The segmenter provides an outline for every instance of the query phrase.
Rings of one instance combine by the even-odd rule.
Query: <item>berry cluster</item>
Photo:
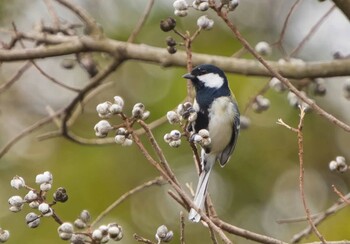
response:
[[[179,17],[183,17],[187,16],[190,8],[192,8],[195,10],[203,12],[207,11],[210,7],[210,4],[208,0],[193,0],[192,4],[188,4],[186,0],[175,0],[173,3],[174,11],[174,15]],[[176,25],[176,19],[169,17],[168,18],[160,21],[160,27],[162,31],[166,32],[173,31],[183,39],[186,39],[188,36],[188,34],[182,34],[175,29]],[[207,15],[202,15],[197,19],[197,23],[198,29],[195,35],[199,34],[200,30],[211,30],[214,24],[214,20],[207,17]],[[177,52],[177,47],[176,49],[177,42],[173,37],[169,36],[166,38],[167,50],[171,55]],[[233,11],[239,4],[239,0],[221,0],[221,7],[225,7],[229,11]],[[193,40],[193,37],[189,38],[189,39]]]
[[[155,237],[158,242],[158,243],[165,242],[170,242],[172,240],[173,236],[173,231],[170,230],[169,232],[168,228],[164,225],[160,225],[162,226],[159,226],[156,232]]]
[[[263,56],[267,56],[271,55],[272,49],[269,43],[268,43],[264,41],[261,41],[257,43],[255,47],[255,51],[261,55]]]
[[[166,117],[167,115],[168,122],[171,124],[181,123],[183,119],[184,120],[189,120],[187,121],[192,122],[196,120],[197,118],[197,114],[192,105],[190,102],[186,102],[183,104],[179,104],[176,110],[177,111],[168,111]]]
[[[59,202],[65,202],[69,199],[65,189],[61,187],[56,190],[53,195],[53,202],[48,202],[46,198],[48,191],[52,189],[53,178],[52,174],[48,171],[37,175],[35,181],[39,186],[39,190],[26,185],[25,181],[22,177],[18,176],[13,177],[10,183],[12,187],[18,190],[25,187],[28,191],[24,197],[18,195],[12,196],[9,198],[8,202],[10,206],[9,210],[13,212],[20,212],[26,203],[30,208],[38,210],[38,213],[32,212],[28,213],[25,218],[27,225],[31,228],[35,228],[39,226],[42,217],[49,217],[55,214],[52,206]]]
[[[186,102],[182,104],[179,104],[176,111],[168,111],[166,116],[170,124],[178,124],[183,125],[183,122],[186,121],[185,130],[187,129],[186,126],[189,123],[194,122],[197,118],[197,113],[190,102]],[[193,142],[197,143],[203,147],[209,146],[211,142],[208,130],[202,129],[196,134],[190,135],[189,140]],[[179,147],[181,144],[181,138],[183,135],[186,136],[186,132],[182,134],[179,130],[172,130],[171,132],[164,135],[164,141],[172,147]]]
[[[4,243],[8,240],[10,236],[10,232],[7,230],[5,230],[0,227],[0,243]]]
[[[91,219],[90,213],[86,210],[83,210],[80,214],[80,216],[75,220],[73,224],[69,222],[65,222],[60,225],[57,230],[59,237],[63,240],[69,241],[73,244],[88,243],[106,243],[111,240],[120,241],[123,237],[123,231],[121,226],[115,223],[110,223],[107,225],[102,225],[95,229],[92,229],[89,223]],[[79,230],[75,231],[75,228]],[[86,232],[83,231],[86,230]]]
[[[342,156],[337,156],[336,158],[329,163],[329,169],[332,171],[336,171],[342,173],[346,172],[349,168],[344,157]]]
[[[266,98],[261,95],[257,95],[259,96],[256,96],[254,101],[252,105],[253,110],[258,113],[268,110],[269,106],[270,108],[270,103],[269,99]]]
[[[181,144],[181,136],[182,136],[180,131],[176,130],[172,130],[171,132],[164,135],[164,141],[170,145],[168,146],[175,147],[179,147]]]
[[[29,190],[24,197],[18,196],[20,195],[11,196],[8,201],[10,211],[14,212],[18,212],[22,210],[23,206],[27,203],[30,208],[37,210],[39,212],[30,212],[25,216],[25,220],[28,227],[35,228],[39,226],[41,222],[41,217],[49,217],[55,215],[53,207],[57,202],[65,202],[69,199],[66,191],[63,187],[59,187],[53,194],[53,201],[51,202],[47,201],[47,197],[48,191],[52,188],[53,178],[52,174],[48,171],[37,175],[35,179],[35,183],[39,185],[39,190],[26,185],[24,178],[17,176],[13,177],[10,183],[12,187],[18,190],[22,188]],[[8,231],[2,231],[1,235],[9,237]]]
[[[53,201],[49,202],[46,198],[49,190],[51,189],[53,181],[53,175],[48,171],[45,172],[37,175],[35,181],[38,184],[40,189],[35,189],[27,185],[22,177],[16,176],[10,181],[11,186],[17,190],[23,188],[28,190],[27,194],[23,197],[19,196],[20,195],[11,196],[8,201],[10,211],[15,212],[21,211],[24,205],[28,204],[30,208],[38,210],[35,212],[30,212],[25,216],[25,220],[28,227],[35,228],[40,225],[42,217],[48,217],[52,216],[60,225],[58,228],[58,235],[63,240],[69,241],[73,244],[96,243],[105,243],[111,240],[118,241],[122,239],[123,236],[122,227],[115,223],[111,223],[107,225],[102,225],[95,229],[93,229],[89,223],[91,219],[90,213],[86,210],[83,210],[73,224],[69,222],[62,222],[55,213],[53,206],[58,202],[65,202],[69,199],[66,191],[63,187],[59,187],[53,194]],[[7,241],[9,237],[9,231],[0,229],[0,243]],[[75,227],[79,231],[74,231]]]
[[[113,103],[109,101],[104,102],[97,105],[96,110],[100,118],[106,118],[101,120],[94,126],[95,134],[98,137],[103,138],[107,136],[110,131],[115,131],[115,142],[123,146],[128,146],[132,145],[132,139],[131,132],[126,129],[124,124],[115,126],[112,126],[109,121],[105,120],[115,115],[118,116],[124,120],[128,120],[130,125],[131,125],[138,120],[146,120],[150,115],[150,111],[146,110],[144,104],[140,103],[136,103],[133,107],[131,112],[131,116],[129,119],[123,112],[124,104],[124,100],[119,96],[115,96]]]
[[[204,129],[202,129],[198,131],[198,134],[193,134],[191,139],[196,143],[197,143],[202,147],[204,148],[209,146],[211,142],[211,140],[209,136],[209,131]]]
[[[298,88],[304,95],[308,94],[312,94],[315,96],[325,96],[327,92],[326,79],[322,78],[314,78],[312,79],[306,78],[301,80],[295,81],[291,81],[297,83]],[[287,94],[287,99],[290,106],[297,108],[301,106],[305,108],[306,111],[311,109],[309,105],[308,105],[293,93],[289,91]],[[267,56],[271,55],[272,51],[272,47],[269,43],[264,41],[259,41],[255,47],[255,51],[262,56]],[[269,87],[278,92],[283,92],[289,89],[279,80],[275,77],[272,77],[269,83]],[[290,58],[286,59],[279,59],[277,63],[283,65],[287,63],[293,65],[305,65],[305,63],[302,59],[294,58]],[[345,81],[343,88],[344,97],[350,101],[350,79]],[[253,111],[260,112],[269,108],[267,107],[261,106],[260,101],[256,101],[253,105]],[[342,53],[337,52],[333,55],[335,59],[342,59],[347,57],[340,54]],[[263,105],[268,105],[267,99]],[[256,100],[259,100],[258,96]]]

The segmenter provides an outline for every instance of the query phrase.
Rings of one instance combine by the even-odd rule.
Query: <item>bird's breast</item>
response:
[[[231,139],[233,130],[234,116],[235,116],[234,111],[234,106],[230,97],[220,97],[215,99],[209,109],[209,120],[208,129],[210,134],[211,142],[211,148],[210,152],[214,154],[219,153],[224,150],[229,143]]]

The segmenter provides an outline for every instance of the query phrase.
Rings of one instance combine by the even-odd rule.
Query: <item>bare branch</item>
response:
[[[100,221],[115,208],[123,202],[129,197],[145,189],[155,185],[161,186],[162,185],[166,183],[162,177],[156,177],[156,178],[150,181],[148,181],[140,185],[125,193],[115,201],[103,211],[102,211],[96,219],[91,223],[91,227],[92,227],[98,223]]]
[[[302,131],[304,118],[305,116],[305,112],[304,107],[300,106],[300,118],[299,123],[297,128],[294,128],[285,123],[284,123],[282,119],[278,119],[278,124],[284,126],[289,129],[296,133],[297,133],[298,143],[299,168],[299,186],[300,194],[305,212],[307,221],[308,221],[311,228],[321,241],[321,242],[325,244],[327,242],[326,241],[316,227],[313,220],[314,219],[312,215],[311,214],[306,202],[305,192],[304,185],[304,160],[303,156],[304,152],[303,143],[303,135]]]
[[[18,32],[19,38],[22,38],[49,44],[57,44],[44,47],[27,48],[24,50],[14,49],[12,50],[0,49],[0,61],[7,62],[51,57],[77,53],[82,52],[101,52],[108,53],[112,56],[122,58],[125,60],[135,60],[154,63],[165,67],[174,66],[186,67],[187,63],[186,58],[186,54],[183,50],[172,55],[167,52],[165,48],[161,48],[142,44],[134,44],[105,38],[97,40],[88,36],[77,37],[73,36],[59,36],[34,32],[28,33],[24,33]],[[296,79],[324,77],[349,76],[350,72],[348,68],[350,65],[350,59],[345,59],[337,60],[308,62],[304,64],[295,64],[287,62],[282,64],[274,61],[264,61],[264,65],[259,64],[257,60],[244,59],[222,56],[192,53],[192,62],[194,66],[203,63],[209,63],[217,65],[226,72],[254,76],[265,76],[269,77],[274,76],[274,72],[277,72],[285,77]],[[271,70],[267,69],[265,65],[271,68]]]
[[[136,241],[148,244],[156,244],[156,243],[139,235],[135,233],[134,232],[133,236]]]
[[[24,72],[30,68],[32,64],[30,62],[26,62],[23,66],[19,68],[19,69],[10,80],[7,81],[0,85],[0,94],[6,90],[14,84],[24,73]]]
[[[142,126],[142,127],[145,131],[148,138],[151,144],[159,159],[162,166],[165,170],[168,175],[171,179],[173,181],[178,185],[180,185],[178,181],[168,163],[161,149],[153,135],[152,131],[149,129],[147,125],[144,121],[141,120],[137,122]]]
[[[299,4],[300,0],[296,0],[292,6],[291,7],[284,21],[283,25],[278,41],[275,43],[273,44],[277,44],[280,48],[283,54],[286,54],[285,50],[283,46],[283,40],[285,35],[289,20],[293,12],[297,6]]]
[[[292,51],[288,56],[295,56],[305,44],[312,36],[322,24],[333,11],[336,7],[334,4],[315,24],[310,30],[308,34],[304,37],[297,47],[293,50]]]
[[[197,207],[189,197],[178,184],[176,184],[163,168],[153,159],[144,146],[137,135],[134,133],[132,133],[133,140],[147,160],[150,162],[169,183],[173,188],[179,195],[189,206],[191,208],[195,209],[201,216],[203,221],[205,221],[221,238],[223,242],[227,244],[232,243],[227,237],[221,229],[213,223],[213,221],[202,211]]]
[[[72,87],[69,86],[59,81],[45,72],[36,62],[32,60],[33,61],[31,61],[35,68],[45,77],[54,83],[68,90],[75,92],[80,92],[80,89],[79,89]]]
[[[174,192],[172,190],[168,190],[167,193],[180,205],[185,209],[189,211],[190,209],[189,205]]]
[[[298,217],[285,219],[280,219],[276,220],[276,223],[281,224],[283,224],[294,223],[307,221],[307,217],[303,216],[302,217]],[[313,220],[314,219],[320,215],[318,214],[314,214],[310,216]]]
[[[53,26],[55,29],[59,29],[60,23],[59,18],[52,4],[52,0],[44,0],[44,2],[47,7],[49,14],[50,14],[53,21]]]
[[[305,116],[305,112],[304,108],[300,105],[300,120],[298,126],[297,133],[298,137],[299,159],[299,183],[300,193],[302,200],[305,212],[306,212],[307,219],[314,232],[323,244],[327,243],[326,242],[326,241],[322,235],[318,230],[311,217],[311,214],[306,202],[305,194],[304,181],[304,161],[303,154],[304,156],[303,141],[303,135],[302,131],[304,118]]]
[[[9,141],[7,143],[4,147],[0,149],[0,158],[3,157],[6,152],[15,144],[21,139],[36,130],[40,128],[44,125],[49,123],[56,117],[62,114],[62,112],[64,111],[60,110],[51,115],[46,117],[38,121],[25,129],[20,133],[12,139]]]
[[[249,109],[252,105],[258,96],[261,95],[265,94],[270,88],[270,82],[268,81],[254,96],[250,99],[249,100],[243,110],[242,114],[245,115],[246,115]]]
[[[101,30],[98,26],[95,19],[92,17],[90,15],[86,10],[74,4],[70,1],[66,0],[55,0],[58,2],[62,5],[69,9],[73,12],[83,21],[86,26],[86,32],[90,35],[99,37],[102,33],[101,34]]]
[[[225,222],[220,219],[216,218],[212,218],[212,220],[218,227],[227,232],[244,238],[255,241],[260,243],[271,244],[287,244],[287,243],[277,239],[268,236],[262,235],[237,227]]]
[[[334,191],[345,203],[350,204],[350,200],[343,195],[336,187],[335,185],[332,185],[332,187]]]
[[[185,228],[184,215],[182,211],[180,211],[180,244],[185,244]]]
[[[210,238],[213,244],[218,244],[218,242],[216,238],[215,233],[212,228],[209,228],[209,230]]]
[[[68,124],[72,114],[77,105],[78,104],[79,104],[90,91],[94,89],[109,75],[122,63],[122,60],[116,59],[115,59],[106,68],[91,79],[90,78],[90,83],[83,89],[77,95],[70,103],[65,109],[65,113],[63,118],[62,121],[62,134],[68,138],[71,139],[69,136],[68,129]]]
[[[129,37],[127,41],[127,42],[132,43],[134,42],[136,37],[139,33],[144,25],[146,21],[147,20],[150,13],[154,4],[154,0],[149,0],[147,5],[145,9],[143,14],[141,16],[135,28]]]
[[[333,215],[344,208],[348,206],[347,202],[346,204],[342,199],[339,199],[336,203],[331,206],[324,212],[317,215],[318,216],[314,218],[313,222],[315,226],[319,225],[321,223],[329,217]],[[300,232],[294,235],[291,241],[291,243],[297,243],[303,238],[304,238],[309,235],[312,231],[312,230],[311,226],[309,226]],[[344,196],[345,198],[349,200],[350,198],[350,193]]]

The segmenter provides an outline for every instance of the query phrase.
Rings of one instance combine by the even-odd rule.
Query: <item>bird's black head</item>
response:
[[[229,88],[227,79],[223,71],[219,68],[213,65],[209,64],[204,64],[197,66],[189,73],[184,75],[183,77],[191,80],[194,87],[196,91],[196,99],[198,103],[204,106],[209,106],[214,99],[223,96],[230,96],[231,93]]]

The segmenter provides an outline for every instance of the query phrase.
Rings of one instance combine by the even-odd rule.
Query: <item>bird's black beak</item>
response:
[[[181,77],[192,80],[193,79],[196,77],[190,73],[188,73],[184,75]]]

